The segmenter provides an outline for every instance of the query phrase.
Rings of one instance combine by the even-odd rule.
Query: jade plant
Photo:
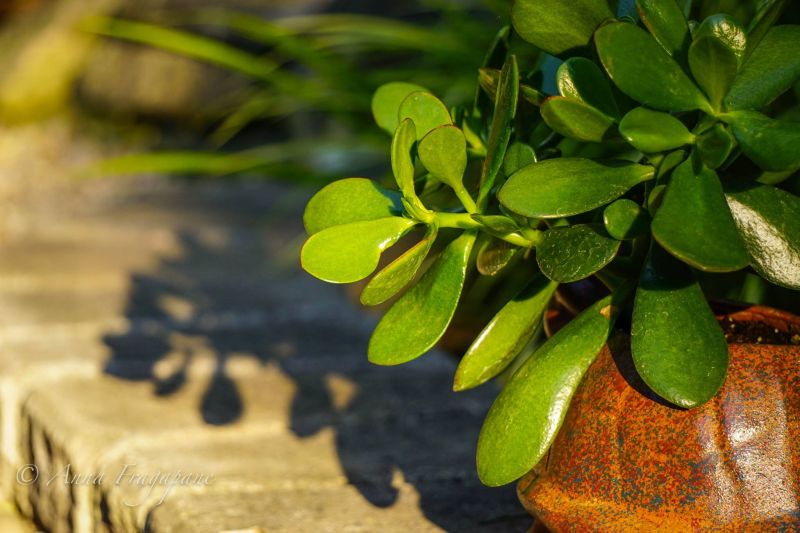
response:
[[[360,294],[365,305],[391,304],[368,343],[368,359],[383,366],[405,363],[425,354],[443,337],[458,308],[477,293],[494,313],[463,355],[455,375],[454,390],[467,390],[502,375],[504,387],[488,413],[478,441],[477,464],[481,480],[491,486],[516,480],[538,463],[556,436],[577,386],[615,328],[629,330],[634,367],[652,391],[678,408],[691,409],[710,400],[723,384],[728,364],[727,341],[709,304],[710,286],[741,285],[754,278],[790,291],[800,290],[800,198],[796,196],[800,151],[797,79],[800,75],[800,26],[782,23],[788,1],[743,2],[736,14],[705,13],[707,4],[670,0],[639,0],[628,10],[600,0],[517,0],[512,9],[513,27],[500,31],[480,73],[473,105],[449,109],[422,86],[406,82],[388,83],[376,91],[371,104],[377,125],[391,135],[391,166],[396,188],[358,177],[332,182],[309,200],[303,221],[310,236],[301,251],[301,264],[310,274],[331,283],[351,283],[371,277]],[[589,278],[601,283],[607,292],[547,338],[542,340],[542,319],[560,286]],[[541,51],[540,60],[522,71],[512,50],[521,49],[520,38]],[[383,252],[402,240],[402,251],[375,274]]]

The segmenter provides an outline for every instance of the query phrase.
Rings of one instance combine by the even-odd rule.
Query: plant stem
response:
[[[471,230],[481,230],[486,232],[509,243],[526,249],[533,247],[538,243],[540,231],[531,229],[526,237],[520,233],[516,232],[501,235],[493,232],[488,232],[483,224],[475,220],[468,213],[452,213],[436,212],[434,221],[440,228],[455,228]]]

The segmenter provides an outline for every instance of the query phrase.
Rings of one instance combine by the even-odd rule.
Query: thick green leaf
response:
[[[716,37],[711,35],[698,38],[692,43],[689,52],[689,64],[693,76],[708,98],[712,106],[716,109],[720,109],[723,100],[737,75],[738,61],[734,51],[727,47],[725,43]]]
[[[607,206],[603,213],[603,219],[605,228],[609,235],[616,239],[622,240],[631,239],[641,235],[645,233],[649,230],[650,218],[647,212],[637,203],[629,199],[624,198],[615,201]]]
[[[398,215],[402,213],[402,207],[399,195],[394,191],[384,189],[375,182],[364,178],[349,178],[336,181],[324,187],[311,198],[306,206],[303,219],[306,230],[310,235],[330,227],[359,221],[372,220]]]
[[[698,109],[710,112],[710,106],[701,92],[683,71],[679,64],[674,61],[648,33],[632,24],[623,22],[616,22],[605,25],[597,30],[594,37],[600,59],[612,80],[627,95],[652,108],[668,111],[686,111]]]
[[[495,233],[503,234],[518,231],[519,227],[516,221],[509,217],[502,215],[488,215],[472,214],[471,217],[472,218],[483,225],[489,230]]]
[[[794,25],[773,26],[745,62],[725,99],[727,109],[752,110],[763,108],[778,96],[788,90],[800,77],[800,26]]]
[[[556,227],[548,230],[543,233],[542,241],[536,246],[536,259],[540,269],[551,280],[564,283],[581,280],[598,271],[608,264],[615,256],[619,248],[620,242],[608,236],[600,225],[594,224],[580,224],[567,227]]]
[[[404,119],[400,124],[394,133],[391,148],[391,164],[394,176],[402,195],[406,198],[412,198],[416,197],[414,182],[415,173],[414,162],[412,158],[412,150],[417,136],[414,123],[411,119]]]
[[[760,6],[755,15],[750,21],[746,29],[747,41],[746,45],[745,58],[751,54],[781,15],[790,0],[765,0],[760,2]]]
[[[373,116],[377,125],[392,136],[400,123],[398,118],[400,106],[407,96],[414,92],[423,91],[428,91],[425,88],[415,84],[403,82],[390,82],[379,87],[374,94],[371,103],[371,107]]]
[[[528,145],[520,142],[515,142],[508,146],[503,164],[503,171],[506,176],[509,176],[518,170],[537,161],[534,149]]]
[[[416,128],[416,137],[419,141],[432,130],[440,126],[452,124],[452,119],[448,110],[444,104],[431,93],[420,91],[416,91],[409,94],[402,102],[399,109],[398,114],[399,121],[409,118],[413,121]]]
[[[652,179],[655,171],[652,167],[629,162],[618,161],[601,163],[593,160],[578,158],[558,158],[541,161],[526,167],[511,176],[499,192],[498,197],[501,203],[512,212],[531,218],[557,218],[585,212],[606,204],[622,195],[638,183]]]
[[[560,0],[515,0],[511,14],[514,28],[521,37],[541,49],[553,55],[569,54],[587,46],[595,29],[606,19],[613,18],[614,14],[606,0],[574,0],[567,2]]]
[[[455,189],[462,189],[462,178],[467,165],[467,159],[466,140],[463,133],[458,127],[451,125],[444,125],[430,131],[420,142],[418,146],[418,155],[425,168],[437,179]]]
[[[479,249],[476,260],[476,265],[479,272],[485,276],[494,276],[508,265],[520,248],[500,239],[487,239]]]
[[[382,318],[369,341],[368,353],[369,361],[382,365],[396,365],[410,361],[420,356],[432,348],[446,331],[458,304],[465,280],[468,260],[475,240],[475,233],[467,231],[448,245],[432,266],[422,277],[418,283],[401,297]]]
[[[717,123],[713,127],[699,135],[696,140],[696,146],[704,164],[710,168],[715,169],[722,165],[728,157],[735,146],[736,143],[732,134],[723,124]]]
[[[559,67],[556,74],[556,82],[560,95],[582,101],[610,117],[617,119],[621,116],[608,79],[596,64],[590,60],[582,57],[573,57],[563,62]]]
[[[707,169],[694,173],[691,160],[687,160],[674,170],[661,205],[653,219],[652,230],[655,239],[669,252],[683,261],[701,270],[719,272],[739,270],[748,264],[749,260],[725,200],[721,184],[714,171]]]
[[[363,289],[360,298],[362,304],[372,306],[381,304],[397,294],[412,281],[429,252],[437,236],[437,226],[429,226],[428,231],[425,237],[376,274]]]
[[[377,266],[382,252],[394,244],[417,223],[412,220],[399,217],[388,217],[374,220],[361,221],[330,227],[312,235],[303,246],[301,253],[301,265],[307,272],[324,281],[335,283],[349,283],[358,281],[370,275]]]
[[[643,107],[638,107],[628,112],[623,118],[619,126],[619,131],[626,140],[639,151],[646,153],[660,152],[673,149],[694,142],[694,136],[681,121],[669,114],[650,110]]]
[[[739,111],[729,113],[724,119],[729,122],[734,135],[743,153],[764,170],[775,171],[800,168],[800,122],[773,119],[754,111]]]
[[[694,33],[694,38],[698,39],[702,37],[710,36],[715,37],[724,43],[726,47],[732,51],[737,58],[737,62],[740,66],[743,61],[747,44],[746,32],[731,16],[724,14],[716,14],[706,18],[698,27]]]
[[[771,186],[751,183],[738,184],[727,191],[726,197],[734,219],[744,240],[753,268],[762,276],[773,283],[792,289],[800,290],[800,198],[790,193]]]
[[[631,335],[631,348],[636,369],[647,385],[663,398],[680,407],[691,408],[702,404],[711,398],[723,383],[728,365],[728,349],[724,335],[718,324],[689,268],[654,245],[644,267],[635,299]]]
[[[478,442],[477,459],[478,474],[483,484],[497,486],[512,482],[527,473],[541,460],[552,443],[563,421],[572,398],[585,373],[607,340],[618,310],[610,295],[590,306],[548,340],[515,373],[493,404],[483,425]]]
[[[554,131],[572,139],[588,142],[600,142],[614,135],[613,120],[593,107],[579,100],[566,97],[557,96],[548,98],[541,107],[540,111],[543,119]]]
[[[477,337],[461,360],[456,372],[453,389],[458,392],[476,387],[496,376],[505,369],[531,340],[541,322],[545,310],[558,284],[538,274],[528,285],[499,311]]]
[[[637,9],[639,16],[655,39],[669,55],[678,58],[685,58],[691,39],[687,22],[682,10],[674,0],[636,0]]]

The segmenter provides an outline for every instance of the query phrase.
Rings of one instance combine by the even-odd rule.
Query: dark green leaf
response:
[[[382,318],[371,337],[368,349],[368,357],[371,362],[382,365],[397,365],[413,360],[431,349],[443,335],[452,318],[458,304],[466,275],[467,264],[475,239],[475,233],[466,232],[448,245],[432,266],[422,277],[418,283],[401,297]]]
[[[698,38],[692,43],[689,52],[689,65],[694,78],[705,93],[714,109],[720,109],[723,98],[727,93],[737,75],[738,61],[734,51],[727,47],[725,43],[716,37],[711,35]]]
[[[724,14],[716,14],[706,18],[694,32],[694,38],[697,39],[708,36],[715,37],[724,43],[726,47],[732,51],[737,59],[737,64],[740,66],[744,58],[745,51],[747,44],[746,32],[731,16]]]
[[[514,142],[507,149],[503,164],[504,175],[509,176],[518,170],[537,161],[534,149],[528,145],[520,142]]]
[[[743,153],[764,170],[775,171],[800,168],[800,123],[784,120],[773,119],[754,111],[739,111],[730,113],[723,119],[729,121],[734,135]]]
[[[521,248],[519,248],[505,241],[498,239],[489,239],[480,247],[476,260],[476,265],[479,272],[485,276],[494,276],[509,264],[511,260]]]
[[[646,210],[635,202],[629,199],[619,199],[608,205],[603,212],[603,219],[606,230],[611,237],[621,240],[631,239],[645,233],[649,230],[650,218]]]
[[[585,373],[606,342],[618,311],[618,304],[612,305],[612,296],[599,301],[581,313],[540,347],[517,371],[492,405],[482,428],[478,442],[477,465],[480,479],[486,485],[497,486],[512,482],[527,473],[540,461],[552,443],[563,421],[572,398]]]
[[[414,145],[417,136],[414,123],[411,119],[404,119],[400,124],[394,134],[391,147],[391,164],[394,176],[402,195],[406,198],[412,198],[416,197],[414,182],[415,172],[414,164],[411,151]]]
[[[762,276],[773,283],[792,289],[800,290],[800,198],[794,195],[771,186],[749,183],[739,184],[727,191],[726,197],[734,219],[744,240],[753,268]]]
[[[568,2],[560,0],[517,0],[512,7],[512,20],[514,28],[522,38],[549,53],[555,55],[574,53],[578,49],[586,47],[590,42],[592,34],[601,22],[614,16],[613,11],[606,0],[575,0]]]
[[[730,154],[735,145],[735,141],[730,131],[722,124],[718,123],[708,130],[699,135],[696,140],[696,146],[703,162],[707,166],[712,169],[716,169],[723,164]]]
[[[418,144],[418,155],[425,168],[437,179],[454,189],[462,189],[462,178],[467,165],[466,139],[460,129],[450,124],[432,129]]]
[[[760,2],[760,6],[755,15],[751,20],[746,30],[747,42],[745,57],[749,56],[780,17],[789,0],[766,0]]]
[[[689,269],[654,245],[643,270],[635,301],[631,335],[631,348],[636,369],[647,385],[663,398],[680,407],[690,408],[703,404],[712,397],[723,383],[728,365],[728,349],[724,335]]]
[[[674,170],[661,205],[653,219],[652,230],[655,239],[669,252],[683,261],[701,270],[716,272],[734,271],[745,267],[749,261],[741,239],[725,200],[721,184],[714,171],[705,169],[696,174],[693,170],[691,161],[687,160]]]
[[[398,117],[401,122],[405,119],[409,118],[413,121],[416,128],[416,139],[420,140],[432,130],[440,126],[452,124],[452,120],[449,112],[445,105],[433,95],[427,92],[418,91],[410,94],[402,101],[398,113]]]
[[[349,283],[358,281],[370,275],[377,266],[382,252],[394,244],[417,223],[412,220],[399,217],[389,217],[373,220],[361,221],[330,227],[312,235],[303,246],[301,253],[301,264],[306,271],[321,280],[336,283]]]
[[[390,82],[379,87],[375,92],[372,99],[371,106],[373,116],[378,126],[392,135],[393,135],[399,124],[398,114],[400,106],[404,99],[411,93],[421,91],[426,91],[428,90],[415,84],[400,82]]]
[[[611,89],[610,83],[604,74],[596,64],[588,59],[581,57],[573,57],[562,63],[557,70],[556,79],[559,93],[563,96],[582,101],[610,117],[618,119],[621,115]]]
[[[649,166],[620,161],[602,163],[587,159],[575,158],[558,158],[541,161],[526,167],[511,176],[498,194],[499,201],[511,211],[530,218],[557,218],[585,212],[606,204],[622,195],[635,185],[653,178],[654,169]]]
[[[541,115],[545,122],[556,132],[573,139],[588,142],[600,142],[614,135],[613,120],[593,107],[579,100],[558,96],[548,98],[541,107]]]
[[[647,106],[666,111],[687,111],[697,109],[711,112],[710,106],[701,92],[687,76],[679,65],[659,45],[648,33],[630,23],[618,22],[608,24],[598,29],[594,36],[600,58],[606,70],[613,81],[624,93]]]
[[[399,195],[395,192],[382,188],[374,181],[363,178],[347,178],[332,183],[324,187],[311,198],[306,206],[303,219],[306,230],[310,235],[323,230],[329,227],[361,221],[389,217],[403,213]]]
[[[542,240],[536,247],[536,259],[540,269],[551,280],[564,283],[581,280],[598,271],[608,264],[615,256],[619,248],[620,242],[607,236],[600,225],[592,224],[581,224],[568,227],[556,227],[544,232]]]
[[[639,16],[655,39],[664,49],[670,55],[677,58],[685,58],[691,40],[686,19],[681,9],[675,0],[637,0],[636,3]]]
[[[676,118],[669,114],[650,110],[643,107],[638,107],[628,112],[623,118],[619,126],[619,131],[626,140],[639,151],[647,153],[660,152],[673,149],[694,142],[694,135],[687,129],[685,125]]]
[[[539,274],[517,295],[503,307],[480,333],[461,360],[456,372],[453,389],[460,392],[480,385],[497,375],[505,369],[531,340],[541,322],[543,314],[557,285]]]
[[[745,62],[725,99],[727,109],[752,110],[763,108],[778,96],[788,90],[800,77],[800,53],[796,52],[800,49],[800,26],[790,25],[774,26],[767,34]]]
[[[429,226],[428,231],[425,237],[384,268],[374,276],[364,288],[361,294],[360,300],[362,304],[371,306],[378,305],[388,300],[399,292],[412,281],[429,252],[436,238],[437,232],[436,226]]]

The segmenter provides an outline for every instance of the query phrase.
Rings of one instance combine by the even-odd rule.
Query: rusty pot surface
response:
[[[800,531],[800,346],[796,346],[800,317],[758,306],[724,316],[725,320],[744,326],[755,323],[795,334],[789,345],[730,344],[730,368],[722,389],[710,402],[694,410],[682,410],[666,404],[652,393],[636,374],[630,355],[629,340],[620,334],[604,348],[577,391],[562,428],[546,458],[517,485],[521,503],[549,529],[557,531]]]

